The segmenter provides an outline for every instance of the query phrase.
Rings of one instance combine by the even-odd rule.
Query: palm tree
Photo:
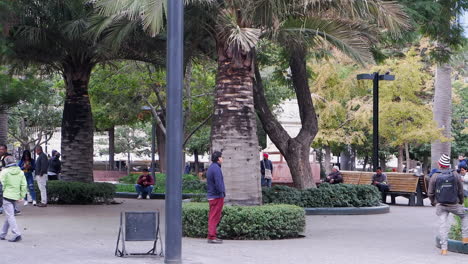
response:
[[[31,1],[27,0],[8,1],[9,12],[1,15],[2,24],[6,25],[6,40],[11,47],[12,53],[10,57],[13,63],[20,63],[24,65],[37,64],[49,70],[62,73],[66,89],[62,125],[62,137],[61,141],[63,164],[63,180],[88,182],[93,180],[92,172],[93,162],[93,132],[94,128],[88,92],[88,85],[93,68],[99,63],[117,59],[132,59],[160,63],[159,59],[164,52],[163,40],[159,42],[142,35],[133,30],[132,39],[128,39],[119,50],[112,50],[110,40],[100,35],[89,34],[89,30],[92,24],[92,19],[100,19],[94,15],[93,1],[83,0],[72,0],[68,1],[52,0]]]

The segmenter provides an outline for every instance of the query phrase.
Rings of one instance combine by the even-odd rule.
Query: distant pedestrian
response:
[[[37,183],[40,191],[41,197],[41,203],[36,206],[41,207],[46,207],[47,205],[47,189],[46,189],[48,178],[47,169],[48,171],[48,162],[47,157],[42,150],[42,146],[37,146],[35,149],[37,156],[35,163],[35,174]]]
[[[3,204],[5,215],[5,221],[0,234],[0,240],[5,240],[8,232],[10,229],[14,237],[7,241],[11,242],[17,242],[22,239],[21,234],[16,222],[14,208],[14,204],[18,201],[22,201],[27,192],[26,181],[24,174],[18,166],[17,166],[15,158],[12,156],[7,156],[4,160],[6,165],[4,170],[0,174],[0,180],[3,185]]]
[[[261,185],[267,187],[271,187],[272,181],[273,165],[271,161],[270,159],[269,161],[269,155],[266,153],[263,154],[263,159],[260,163],[261,173]]]
[[[381,193],[382,197],[382,202],[386,202],[387,191],[388,192],[389,191],[389,187],[387,182],[387,178],[386,174],[382,172],[382,168],[380,167],[379,166],[376,170],[376,172],[372,177],[372,182],[371,184],[377,187]]]
[[[447,255],[448,239],[448,235],[450,228],[449,214],[451,213],[459,216],[462,220],[462,235],[464,244],[468,244],[468,217],[465,212],[463,205],[463,185],[459,175],[456,174],[450,167],[450,157],[443,153],[438,162],[439,168],[440,168],[439,172],[434,173],[430,180],[428,194],[432,205],[436,207],[436,215],[439,216],[439,236],[441,248],[441,255]]]
[[[467,197],[468,197],[468,167],[464,166],[463,165],[460,169],[460,175],[463,182],[464,196]]]
[[[467,161],[464,155],[459,155],[458,160],[459,160],[458,167],[458,172],[460,172],[461,167],[467,167],[468,165]]]
[[[33,206],[36,206],[36,195],[34,185],[34,181],[33,172],[35,168],[35,161],[31,156],[31,152],[28,150],[24,150],[20,162],[17,164],[24,173],[26,179],[28,190],[28,192],[25,198],[24,206],[25,204],[25,206],[32,202]]]
[[[333,166],[332,171],[327,177],[326,176],[325,182],[327,182],[331,184],[336,184],[341,183],[343,182],[343,178],[338,166]]]
[[[61,171],[61,167],[60,154],[58,151],[54,150],[52,151],[52,155],[48,162],[48,168],[47,172],[48,178],[49,181],[53,180],[57,180],[59,179],[59,175]]]
[[[155,182],[153,178],[149,173],[149,169],[144,168],[142,171],[142,175],[140,175],[137,181],[137,184],[135,184],[135,188],[137,192],[137,199],[141,199],[143,197],[142,196],[147,198],[145,199],[151,199],[151,195],[153,188],[153,186]]]
[[[212,162],[206,174],[207,176],[207,196],[209,204],[208,227],[208,243],[221,244],[222,240],[217,237],[217,227],[221,219],[222,212],[224,203],[225,192],[225,188],[223,174],[221,169],[221,165],[223,161],[222,153],[218,151],[214,151],[211,158]]]

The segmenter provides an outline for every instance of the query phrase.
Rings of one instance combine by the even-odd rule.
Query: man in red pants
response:
[[[222,240],[217,237],[217,227],[221,219],[221,216],[224,203],[225,192],[225,188],[223,176],[221,168],[221,163],[223,162],[222,153],[218,151],[214,151],[212,155],[212,163],[208,169],[206,174],[207,176],[207,196],[209,203],[208,228],[208,243],[217,244],[221,244]]]

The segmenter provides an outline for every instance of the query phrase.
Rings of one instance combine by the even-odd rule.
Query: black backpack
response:
[[[458,188],[457,179],[454,174],[452,170],[445,170],[440,173],[437,177],[436,182],[436,191],[435,195],[437,203],[446,204],[458,204]]]

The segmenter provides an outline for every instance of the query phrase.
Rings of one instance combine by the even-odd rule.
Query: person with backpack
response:
[[[448,235],[450,228],[450,222],[448,217],[450,213],[459,216],[462,220],[462,235],[464,244],[468,244],[468,217],[463,206],[464,197],[463,192],[463,184],[459,175],[454,172],[450,167],[450,157],[443,153],[438,162],[439,167],[439,171],[433,174],[430,180],[428,194],[432,205],[436,207],[436,215],[439,216],[439,236],[441,248],[441,255],[447,255],[448,239]]]

